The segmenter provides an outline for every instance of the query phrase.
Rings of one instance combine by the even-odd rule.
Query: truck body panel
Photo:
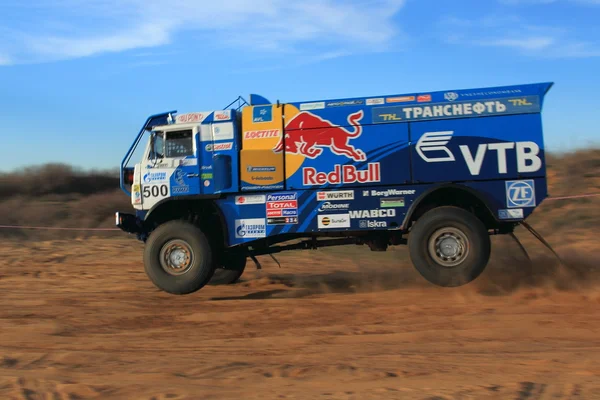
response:
[[[515,86],[276,104],[265,104],[266,98],[239,111],[225,110],[177,115],[174,123],[158,117],[159,122],[148,129],[166,135],[165,157],[158,159],[152,154],[152,143],[148,144],[143,161],[135,167],[131,196],[140,220],[170,198],[191,199],[213,198],[225,221],[228,247],[284,234],[405,230],[407,216],[422,197],[438,188],[451,187],[476,194],[497,221],[519,221],[528,217],[547,195],[544,149],[541,113],[544,97],[552,83]]]

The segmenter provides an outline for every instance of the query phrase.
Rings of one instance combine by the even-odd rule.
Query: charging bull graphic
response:
[[[349,143],[350,140],[357,138],[362,134],[362,127],[359,123],[365,113],[361,110],[348,116],[348,121],[349,125],[353,126],[354,130],[350,131],[343,127],[335,126],[328,121],[308,112],[302,112],[292,118],[287,125],[285,134],[273,150],[276,154],[283,150],[285,141],[285,153],[302,155],[309,158],[314,159],[323,153],[323,147],[328,147],[333,154],[345,156],[356,161],[366,161],[366,154],[361,150],[357,149]]]

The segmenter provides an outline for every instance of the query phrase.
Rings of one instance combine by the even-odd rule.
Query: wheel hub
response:
[[[458,229],[450,227],[437,230],[430,238],[428,247],[430,255],[438,264],[447,267],[453,267],[458,265],[465,260],[469,253],[469,243],[465,234]]]
[[[188,272],[193,262],[193,253],[189,244],[182,240],[173,240],[166,243],[162,248],[160,254],[160,259],[161,267],[168,273],[175,276],[182,275]]]

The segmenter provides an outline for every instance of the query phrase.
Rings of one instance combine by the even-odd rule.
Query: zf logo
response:
[[[533,180],[526,180],[522,181],[507,181],[506,183],[507,207],[511,208],[534,207],[536,206],[535,191],[535,185]]]

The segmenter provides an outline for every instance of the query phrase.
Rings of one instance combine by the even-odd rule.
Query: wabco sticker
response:
[[[317,192],[317,201],[335,201],[354,200],[354,190],[346,190],[344,191],[331,191]]]
[[[167,173],[165,172],[148,172],[150,173],[146,173],[143,177],[143,182],[145,183],[158,182],[163,181],[167,179]]]
[[[349,211],[349,215],[352,219],[365,218],[390,218],[396,216],[396,210],[394,209],[382,210],[355,210]]]
[[[333,214],[329,215],[318,215],[318,229],[343,228],[350,228],[350,218],[348,214]]]
[[[505,181],[507,203],[507,207],[511,208],[536,207],[535,188],[535,184],[533,180],[523,180],[519,181]]]
[[[499,219],[503,220],[512,219],[523,219],[524,217],[524,210],[521,208],[517,208],[515,209],[504,209],[498,210],[498,213]]]
[[[235,204],[238,205],[245,205],[260,204],[264,204],[266,201],[266,196],[264,195],[249,195],[247,196],[236,196],[235,199]]]

